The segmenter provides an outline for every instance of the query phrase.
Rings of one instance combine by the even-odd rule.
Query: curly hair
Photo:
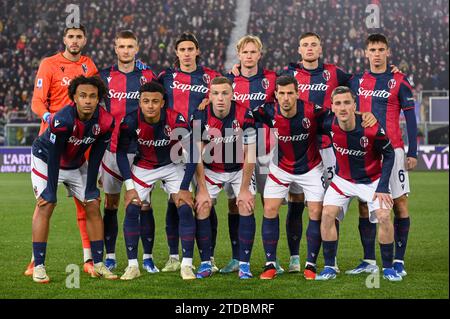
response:
[[[91,85],[97,87],[98,91],[98,94],[99,102],[103,100],[105,98],[107,91],[106,87],[102,80],[97,76],[87,77],[86,77],[82,75],[72,79],[68,88],[68,94],[70,99],[74,102],[74,97],[78,86],[86,84]]]

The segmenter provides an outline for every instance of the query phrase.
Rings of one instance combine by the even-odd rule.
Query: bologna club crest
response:
[[[172,132],[172,130],[171,127],[169,125],[165,125],[164,129],[164,133],[167,137],[171,137],[170,136]]]
[[[98,136],[100,133],[100,128],[99,124],[94,124],[92,128],[92,132],[94,136]]]
[[[302,125],[305,129],[309,129],[309,128],[311,125],[311,123],[309,119],[308,118],[304,118],[302,121]]]
[[[391,90],[392,89],[396,86],[396,80],[392,79],[390,81],[389,79],[388,86]]]
[[[203,73],[203,78],[202,76],[204,82],[209,85],[209,84],[211,80],[209,75],[205,73],[204,75]]]
[[[331,75],[329,71],[328,70],[324,70],[323,73],[323,77],[326,81],[330,81],[329,80],[331,77]]]
[[[87,74],[88,70],[88,68],[86,64],[82,64],[82,68],[85,74]]]
[[[367,147],[369,142],[367,137],[366,136],[362,136],[360,139],[360,143],[361,147],[365,148]]]
[[[269,80],[268,82],[267,78],[264,78],[261,83],[261,84],[263,88],[263,89],[267,90],[269,87]]]

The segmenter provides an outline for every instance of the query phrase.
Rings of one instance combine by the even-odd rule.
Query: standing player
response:
[[[33,187],[37,201],[36,209],[37,213],[33,221],[33,253],[35,257],[35,266],[33,270],[33,281],[40,283],[46,283],[50,280],[46,273],[45,260],[50,218],[56,204],[56,195],[58,182],[65,184],[69,192],[79,204],[85,206],[87,217],[87,227],[93,257],[94,271],[90,273],[93,278],[102,276],[108,279],[118,279],[103,263],[103,224],[99,207],[100,193],[96,186],[97,175],[100,164],[114,127],[114,118],[97,104],[105,95],[106,89],[99,78],[79,76],[71,81],[68,90],[68,95],[74,104],[65,107],[50,118],[49,127],[33,144],[32,153],[32,179]],[[91,147],[88,165],[85,158],[85,151]]]
[[[198,187],[196,200],[198,205],[197,214],[197,242],[202,263],[197,273],[197,278],[203,278],[211,276],[213,272],[210,259],[211,253],[211,225],[209,217],[210,211],[210,206],[202,203],[211,199],[215,202],[225,183],[231,186],[239,212],[238,230],[239,250],[239,278],[246,279],[253,277],[250,271],[250,259],[255,233],[254,198],[255,191],[252,181],[255,159],[255,149],[256,135],[253,116],[250,110],[232,101],[233,90],[231,81],[225,77],[217,77],[211,81],[210,98],[211,104],[201,111],[196,111],[193,116],[193,124],[194,136],[200,130],[202,145],[199,149],[204,158],[197,166]]]
[[[316,142],[317,134],[316,118],[324,111],[321,107],[298,99],[298,82],[293,76],[282,76],[277,79],[276,95],[278,102],[273,105],[266,104],[257,108],[253,111],[256,120],[261,121],[278,130],[276,136],[278,143],[278,151],[272,158],[269,175],[264,192],[264,215],[262,227],[263,242],[267,261],[264,271],[261,275],[260,279],[272,279],[277,275],[275,266],[277,245],[279,237],[279,209],[289,190],[303,189],[307,202],[310,220],[310,224],[315,223],[320,227],[320,223],[324,190],[321,180],[322,172],[322,163]],[[304,275],[306,279],[314,279],[316,271],[316,259],[321,245],[320,228],[318,231],[308,234],[308,256]]]
[[[219,73],[203,66],[198,66],[198,61],[200,53],[198,39],[191,33],[185,31],[177,40],[175,46],[177,60],[174,67],[167,69],[160,74],[158,78],[165,88],[166,94],[165,100],[168,107],[180,113],[188,120],[204,99],[208,96],[209,86],[212,79],[220,75]],[[175,203],[169,199],[166,217],[166,232],[169,248],[169,258],[165,266],[162,270],[164,272],[177,271],[180,266],[178,248],[179,239],[178,228],[179,223],[177,209]],[[217,232],[217,218],[214,209],[210,216],[214,235],[213,246],[215,248],[215,240]],[[212,252],[213,270],[218,270],[214,263],[214,252]]]
[[[353,77],[350,82],[351,89],[357,96],[358,111],[368,111],[372,112],[385,130],[388,137],[391,141],[395,152],[395,161],[390,180],[390,186],[394,203],[394,211],[395,215],[394,224],[395,249],[394,268],[401,276],[405,276],[404,260],[410,224],[407,202],[407,197],[410,191],[408,174],[408,170],[414,169],[417,164],[417,126],[412,88],[405,75],[401,73],[393,73],[387,69],[387,61],[391,54],[386,36],[380,34],[371,34],[366,41],[366,49],[365,53],[370,63],[370,71]],[[360,231],[361,239],[364,250],[364,258],[362,263],[347,273],[354,274],[377,270],[375,258],[375,245],[376,227],[367,226]],[[409,146],[406,157],[399,122],[399,116],[402,109],[406,120]]]
[[[379,241],[382,260],[384,278],[393,281],[399,281],[403,278],[392,268],[394,248],[394,231],[392,222],[390,218],[390,212],[393,202],[392,198],[389,193],[389,179],[394,162],[394,149],[380,124],[366,129],[361,126],[362,118],[355,114],[356,108],[355,97],[349,88],[340,86],[332,92],[332,106],[334,113],[330,113],[324,118],[323,131],[330,135],[336,155],[336,174],[326,192],[322,216],[321,231],[323,243],[323,252],[325,260],[325,268],[316,278],[316,280],[327,280],[336,278],[337,271],[335,263],[337,242],[338,237],[335,222],[336,218],[342,220],[352,198],[357,197],[368,204],[371,223],[379,222]]]
[[[174,149],[180,135],[185,141],[189,136],[188,123],[180,113],[168,108],[164,108],[164,89],[158,82],[148,82],[140,88],[139,108],[135,111],[128,114],[120,125],[120,129],[117,156],[117,162],[127,190],[125,197],[126,214],[124,224],[124,233],[128,259],[128,265],[121,279],[126,280],[131,280],[140,276],[137,258],[137,253],[140,229],[139,224],[139,218],[146,211],[150,210],[150,195],[155,183],[159,180],[164,182],[166,190],[171,197],[176,197],[181,188],[188,191],[190,179],[183,183],[184,166],[174,164],[173,154],[177,154]],[[190,198],[186,202],[174,200],[178,205],[178,213],[180,217],[179,230],[183,252],[183,259],[181,265],[181,275],[183,279],[195,279],[192,264],[195,230],[195,222],[192,211],[193,201],[189,192]],[[138,151],[131,169],[126,155],[132,141],[137,143]]]
[[[93,62],[89,57],[81,55],[81,52],[85,46],[87,41],[85,27],[81,25],[77,28],[75,27],[65,28],[63,39],[65,50],[50,57],[43,59],[39,67],[36,77],[31,107],[33,112],[42,119],[39,135],[43,133],[47,127],[50,115],[55,113],[67,105],[71,103],[67,89],[72,79],[79,75],[90,76],[97,74],[97,68]],[[93,267],[90,243],[86,228],[86,214],[83,206],[74,198],[77,215],[77,219],[83,246],[84,263],[83,270],[87,273],[92,273]],[[25,275],[33,275],[34,257],[32,259],[25,272]],[[32,219],[36,217],[37,211],[36,209]]]
[[[122,30],[115,37],[115,52],[117,56],[117,64],[111,66],[100,71],[100,75],[107,88],[106,108],[114,117],[116,123],[120,123],[126,115],[137,110],[139,101],[139,89],[141,85],[156,78],[155,74],[149,69],[141,70],[137,68],[135,59],[139,49],[138,39],[131,30]],[[120,194],[123,182],[116,160],[119,125],[117,125],[113,132],[111,140],[102,162],[102,171],[101,180],[105,194],[104,219],[106,256],[105,265],[111,270],[116,268],[115,248],[118,231],[117,211],[119,206]],[[144,249],[143,268],[149,272],[158,272],[150,255],[152,249],[154,236],[154,218],[151,206],[149,210],[141,211],[140,220],[141,224],[140,229],[141,238]],[[130,166],[136,152],[136,143],[131,143],[126,153]]]
[[[230,73],[227,77],[233,82],[233,99],[236,104],[244,107],[250,110],[264,103],[270,103],[274,101],[274,94],[276,78],[276,72],[262,68],[259,64],[261,58],[263,45],[259,37],[250,35],[246,35],[239,40],[236,46],[239,62],[239,66],[235,71],[237,75]],[[263,196],[262,196],[267,175],[268,165],[270,161],[271,142],[271,137],[269,127],[261,123],[256,123],[257,133],[259,129],[264,127],[266,133],[257,135],[257,153],[258,155],[255,168],[256,191],[261,194],[261,199],[263,203]],[[227,273],[238,271],[239,267],[239,254],[238,239],[239,215],[235,198],[230,198],[228,202],[229,211],[228,218],[229,233],[232,250],[232,258],[228,264],[219,271],[222,273]],[[227,184],[227,192],[232,193]],[[277,265],[281,273],[282,271],[278,263]]]

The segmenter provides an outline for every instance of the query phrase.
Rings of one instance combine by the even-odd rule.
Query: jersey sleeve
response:
[[[131,172],[128,160],[127,153],[129,146],[133,140],[137,139],[136,131],[137,127],[137,121],[135,113],[130,113],[121,120],[123,121],[119,124],[118,143],[116,157],[117,163],[122,177],[126,180],[131,178]]]
[[[95,64],[92,60],[93,59],[88,58],[87,65],[88,63],[88,69],[87,76],[89,76],[89,77],[97,75],[99,72]]]
[[[178,113],[175,120],[175,126],[177,133],[177,139],[181,140],[182,141],[188,141],[191,134],[189,124],[182,114]]]
[[[243,129],[244,133],[243,138],[243,144],[245,145],[252,144],[256,143],[256,137],[255,120],[253,116],[253,114],[251,110],[247,110],[245,113],[244,118]]]
[[[269,103],[265,103],[256,107],[252,110],[252,114],[254,118],[254,121],[257,122],[263,123],[269,126],[269,127],[273,127],[273,123],[272,121],[274,118],[274,104]]]
[[[415,105],[413,95],[413,89],[407,78],[405,76],[400,84],[399,93],[398,91],[400,103],[403,110],[414,109]]]
[[[347,86],[349,85],[349,81],[352,77],[353,76],[351,73],[347,73],[342,70],[341,68],[337,67],[336,69],[338,84],[340,86]]]
[[[330,110],[327,110],[327,111],[323,113],[318,117],[315,119],[317,120],[318,134],[325,135],[327,135],[331,137],[332,125],[333,120],[335,117],[334,113]]]
[[[73,122],[67,114],[68,113],[66,108],[63,108],[62,110],[54,114],[50,117],[50,121],[49,125],[50,133],[56,136],[63,136],[68,134],[72,132],[73,128]]]
[[[191,125],[193,137],[198,140],[198,139],[203,140],[203,134],[206,128],[206,109],[204,110],[195,110],[191,117]]]
[[[38,71],[36,75],[35,83],[32,100],[31,108],[34,113],[41,119],[45,112],[49,112],[49,108],[48,101],[49,92],[52,80],[52,70],[51,66],[45,58],[41,63],[39,67]]]
[[[375,150],[383,155],[382,167],[381,176],[377,188],[376,193],[389,193],[389,181],[391,173],[394,163],[395,155],[394,150],[390,141],[386,135],[384,129],[378,123],[378,129],[377,133],[375,137],[374,146]]]
[[[111,139],[111,136],[115,126],[114,119],[111,115],[108,114],[109,118],[109,122],[108,129],[96,139],[91,148],[89,156],[87,176],[85,194],[85,200],[94,200],[100,197],[100,193],[96,185],[100,164],[106,149]]]

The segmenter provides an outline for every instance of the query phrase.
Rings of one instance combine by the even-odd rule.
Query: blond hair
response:
[[[254,43],[257,48],[261,51],[262,51],[263,47],[262,42],[259,37],[251,35],[246,35],[239,40],[236,46],[237,52],[239,53],[242,48],[247,44],[250,43]]]

